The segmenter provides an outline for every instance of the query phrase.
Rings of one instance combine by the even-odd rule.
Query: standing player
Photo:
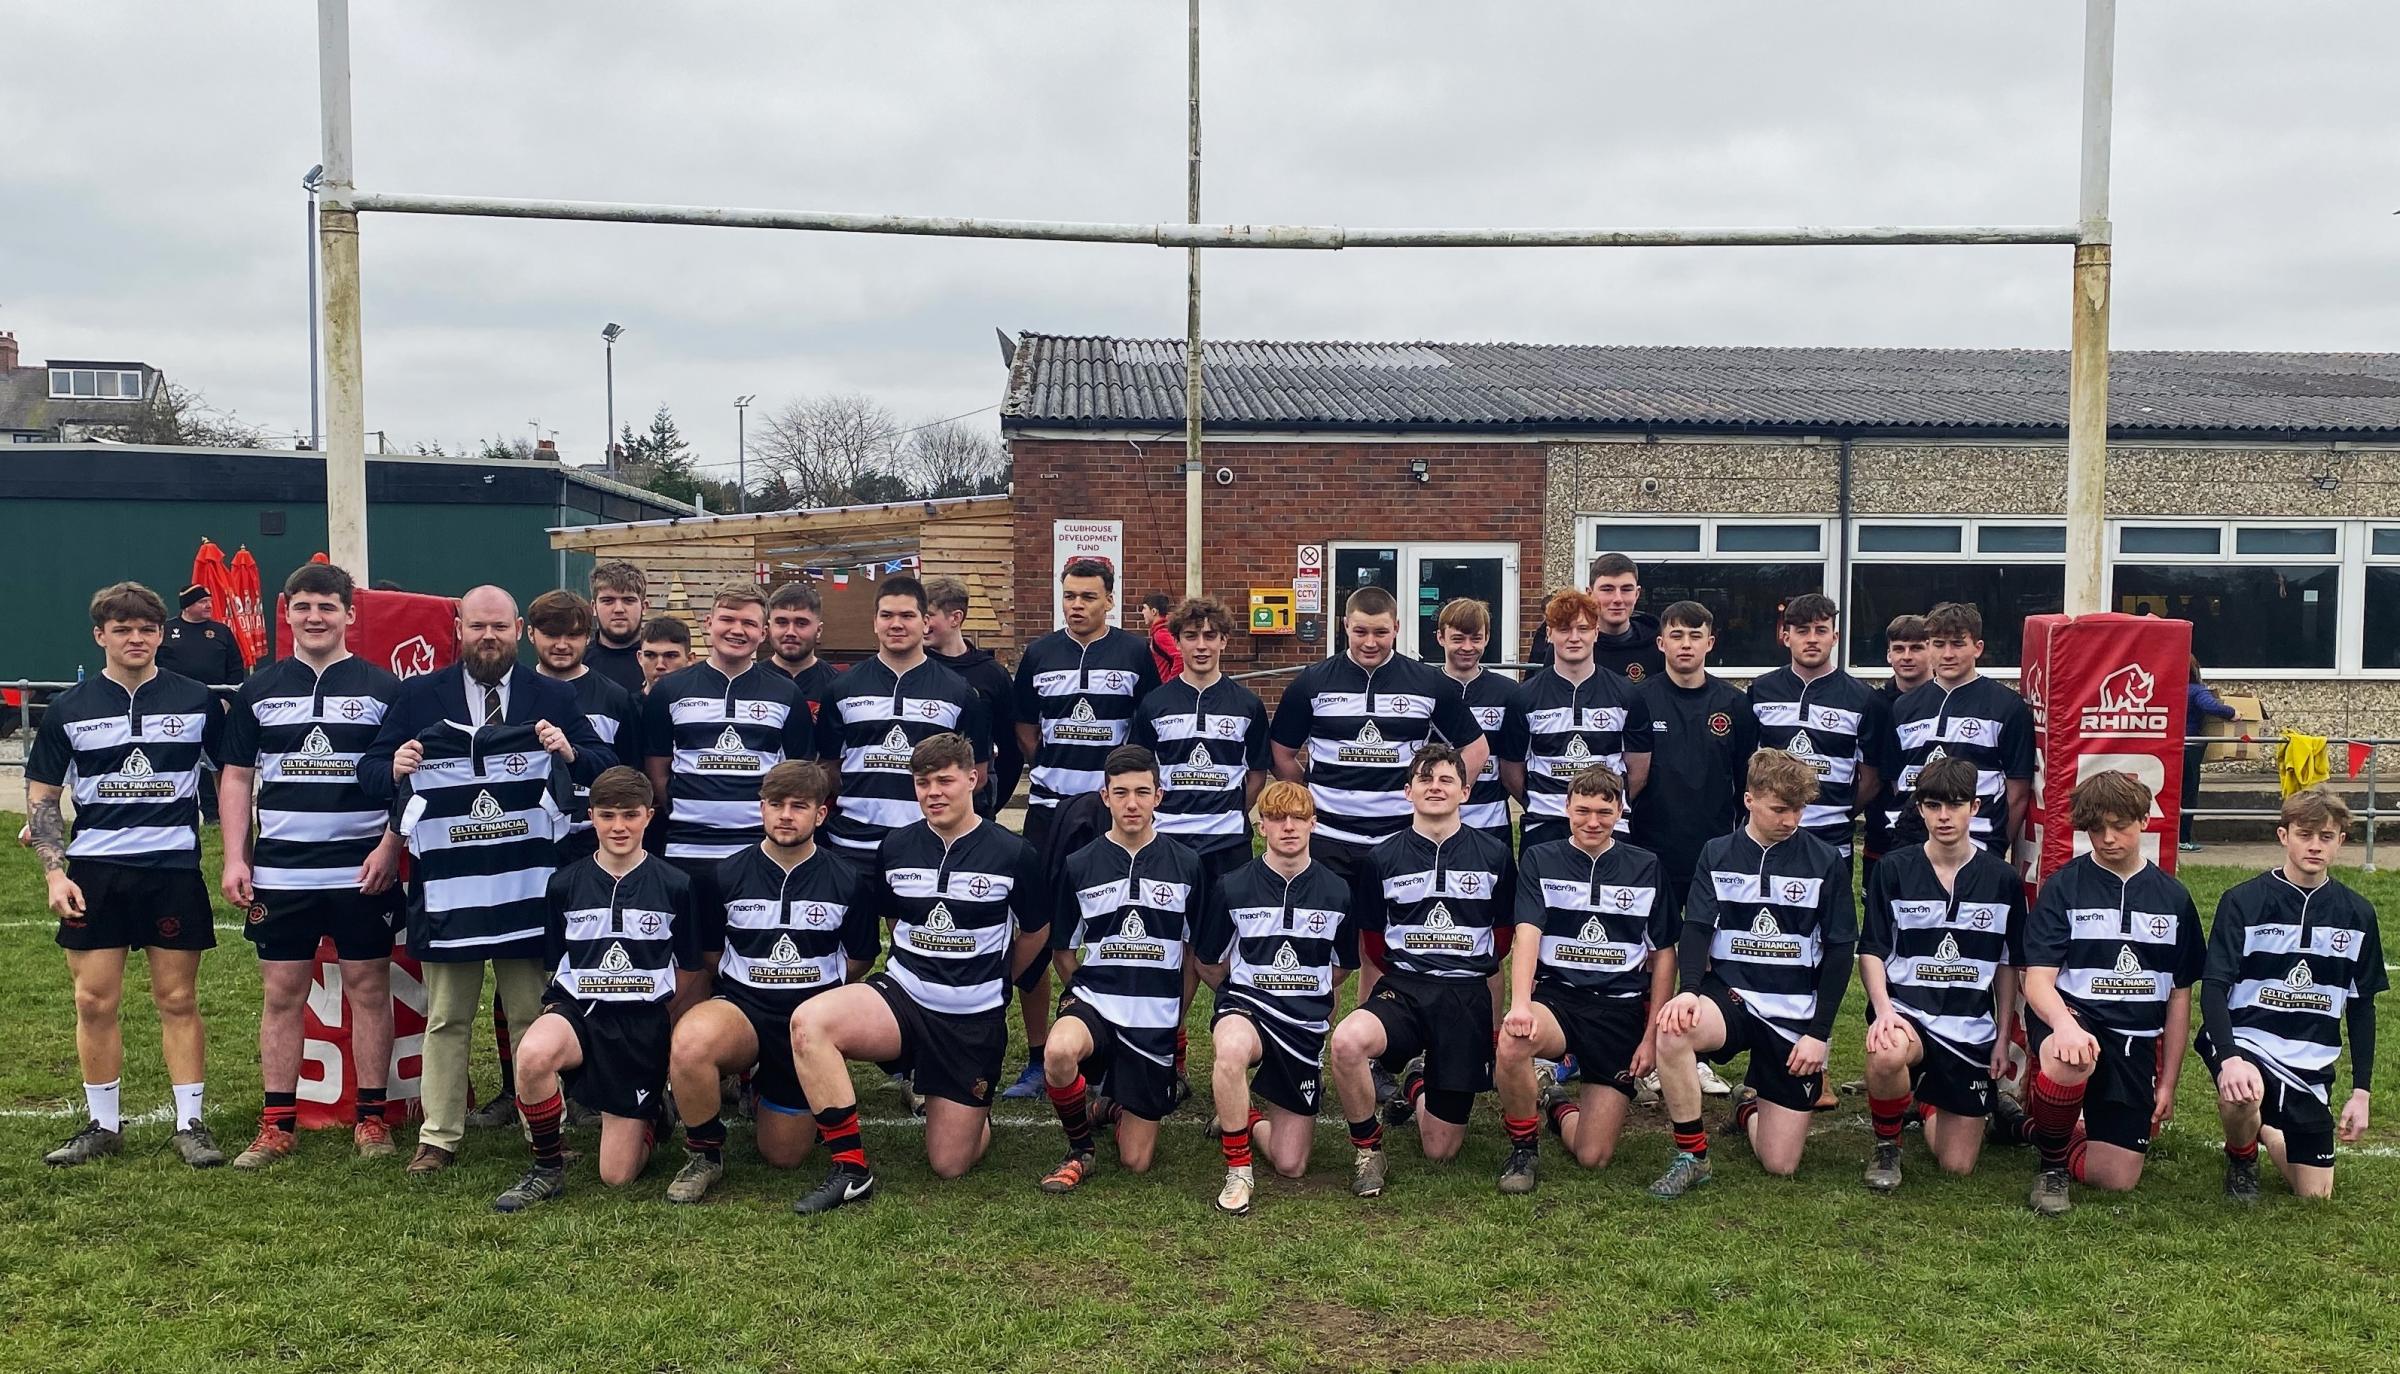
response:
[[[296,1148],[297,1088],[315,955],[322,938],[332,938],[339,963],[356,1081],[354,1148],[365,1158],[395,1153],[384,1112],[392,1039],[390,959],[403,896],[397,888],[401,840],[387,828],[387,809],[371,800],[357,780],[357,759],[371,745],[400,686],[393,674],[347,651],[346,635],[355,618],[351,575],[329,564],[307,563],[287,577],[282,595],[294,656],[272,663],[245,683],[228,713],[220,792],[224,855],[219,890],[246,918],[244,930],[258,950],[263,988],[259,1048],[264,1097],[259,1133],[233,1166],[253,1170],[289,1156]],[[254,788],[259,836],[251,835]]]
[[[1412,823],[1371,850],[1354,876],[1352,914],[1362,933],[1380,934],[1385,977],[1335,1029],[1330,1050],[1337,1091],[1354,1149],[1352,1192],[1361,1198],[1381,1195],[1388,1173],[1370,1064],[1409,1065],[1401,1103],[1417,1115],[1421,1145],[1428,1160],[1452,1159],[1463,1143],[1474,1096],[1491,1085],[1494,1036],[1493,998],[1487,985],[1504,952],[1514,866],[1505,844],[1463,826],[1459,814],[1472,770],[1450,746],[1436,743],[1416,749],[1406,769]]]
[[[533,1166],[493,1202],[494,1210],[513,1213],[563,1194],[566,1096],[600,1115],[598,1175],[610,1187],[624,1186],[640,1174],[651,1153],[667,1081],[671,1025],[669,1010],[679,974],[700,968],[692,885],[678,868],[643,851],[643,836],[653,814],[651,781],[632,767],[614,766],[593,781],[588,795],[596,852],[560,866],[547,882],[544,1011],[526,1030],[516,1053],[520,1108],[532,1149]]]
[[[972,601],[966,583],[957,577],[941,576],[926,579],[927,601],[925,646],[927,657],[958,675],[978,692],[984,702],[993,743],[993,757],[977,796],[978,814],[992,820],[1013,796],[1024,771],[1025,757],[1016,727],[1014,678],[996,656],[964,635],[964,624]]]
[[[860,978],[875,958],[880,934],[864,867],[816,840],[831,801],[832,775],[816,761],[785,760],[761,778],[758,804],[764,837],[719,863],[714,881],[723,903],[724,947],[713,996],[688,1010],[674,1026],[670,1075],[688,1157],[666,1194],[671,1203],[698,1203],[725,1173],[721,1086],[724,1075],[754,1072],[757,1149],[771,1168],[796,1168],[817,1134],[792,1060],[793,1015],[811,999]]]
[[[74,1166],[123,1150],[120,1078],[124,1050],[118,1016],[128,952],[144,948],[174,1100],[172,1146],[196,1169],[226,1162],[203,1120],[205,1035],[195,996],[201,954],[215,944],[212,912],[199,870],[197,787],[203,758],[216,752],[220,715],[206,686],[155,666],[167,614],[163,601],[147,587],[127,581],[102,588],[89,602],[94,640],[106,655],[102,672],[60,694],[45,713],[25,762],[29,842],[41,862],[74,992],[78,1057],[89,1120],[76,1134],[43,1157],[50,1166]],[[60,803],[71,787],[77,809],[70,841]]]
[[[1631,681],[1600,668],[1592,658],[1598,619],[1598,605],[1584,593],[1570,589],[1553,594],[1543,612],[1554,654],[1551,665],[1531,675],[1510,697],[1497,744],[1502,779],[1524,806],[1521,852],[1567,836],[1567,798],[1570,782],[1593,765],[1606,768],[1625,782],[1617,800],[1620,818],[1630,797],[1640,793],[1650,777],[1653,730],[1651,715]]]
[[[1160,798],[1157,757],[1138,745],[1111,750],[1104,760],[1102,798],[1111,820],[1109,831],[1067,858],[1056,900],[1054,943],[1067,974],[1044,1059],[1046,1088],[1067,1139],[1067,1157],[1039,1183],[1045,1193],[1071,1193],[1097,1168],[1087,1072],[1101,1075],[1096,1086],[1117,1107],[1115,1137],[1119,1162],[1132,1173],[1149,1170],[1160,1122],[1174,1107],[1187,949],[1208,879],[1200,857],[1181,844],[1161,840],[1152,820]]]
[[[1901,1135],[1911,1109],[1923,1106],[1925,1141],[1946,1173],[1968,1174],[1978,1158],[1993,1105],[1992,1080],[2005,1075],[2015,1023],[2026,919],[2023,885],[2014,868],[1975,845],[1968,828],[1977,806],[1974,766],[1953,757],[1926,766],[1912,795],[1928,840],[1892,852],[1868,881],[1858,972],[1869,1003],[1866,1086],[1876,1144],[1864,1181],[1870,1190],[1889,1193],[1901,1184]]]
[[[1839,636],[1839,611],[1833,600],[1815,592],[1790,598],[1782,612],[1778,634],[1790,657],[1787,665],[1759,676],[1749,687],[1747,700],[1758,724],[1758,747],[1782,750],[1813,766],[1820,780],[1817,800],[1811,804],[1803,828],[1834,847],[1847,862],[1852,856],[1855,825],[1860,810],[1872,804],[1881,785],[1873,760],[1881,755],[1880,732],[1888,727],[1888,712],[1874,690],[1833,663]]]
[[[646,697],[641,735],[654,794],[665,799],[663,855],[691,879],[701,951],[712,969],[723,946],[723,898],[714,885],[718,866],[723,859],[757,845],[763,837],[758,800],[761,778],[779,763],[816,754],[808,707],[789,677],[758,665],[757,652],[766,632],[767,598],[752,584],[731,584],[718,591],[708,618],[709,658],[657,681]],[[705,994],[706,972],[685,976],[675,1009],[679,1016]]]
[[[2070,1178],[2111,1191],[2128,1191],[2138,1183],[2153,1133],[2170,1117],[2191,1025],[2191,985],[2203,975],[2205,953],[2197,910],[2183,886],[2144,857],[2142,843],[2153,800],[2149,789],[2125,773],[2096,772],[2075,788],[2071,820],[2091,846],[2043,883],[2027,922],[2024,988],[2028,1053],[2039,1066],[2026,1093],[2027,1133],[2041,1160],[2029,1203],[2039,1215],[2060,1215],[2071,1209]],[[1943,627],[1935,623],[1937,664]]]
[[[2326,1198],[2332,1196],[2335,1140],[2355,1144],[2369,1125],[2369,1092],[2375,1055],[2375,997],[2389,985],[2375,911],[2363,897],[2331,877],[2330,868],[2346,837],[2351,813],[2338,796],[2310,787],[2284,800],[2278,836],[2286,857],[2281,866],[2228,890],[2218,906],[2209,942],[2201,996],[2204,1027],[2197,1049],[2218,1085],[2219,1114],[2225,1133],[2227,1198],[2245,1204],[2258,1199],[2258,1152],[2261,1139],[2295,1196]],[[2348,1030],[2352,1088],[2336,1121],[2330,1100],[2345,1024]]]
[[[1443,673],[1458,685],[1487,750],[1461,813],[1466,824],[1513,846],[1514,837],[1509,807],[1509,795],[1499,763],[1499,740],[1508,704],[1519,685],[1515,679],[1483,668],[1483,656],[1491,634],[1490,608],[1477,600],[1459,597],[1442,606],[1437,617],[1437,637]],[[1451,741],[1454,747],[1463,747],[1468,741]]]
[[[1172,610],[1165,621],[1179,649],[1181,672],[1141,700],[1132,722],[1131,741],[1154,752],[1162,766],[1162,791],[1155,818],[1156,828],[1199,854],[1212,877],[1221,877],[1249,863],[1251,855],[1250,808],[1268,779],[1272,761],[1265,707],[1254,691],[1222,674],[1222,656],[1233,632],[1230,611],[1214,599],[1192,599]]]
[[[878,654],[839,674],[821,701],[817,721],[817,753],[830,766],[838,766],[837,800],[826,829],[827,837],[846,853],[870,865],[879,846],[891,833],[922,818],[918,794],[912,783],[912,750],[927,739],[943,734],[957,733],[971,744],[978,786],[992,754],[988,720],[980,693],[959,676],[929,659],[926,649],[927,592],[919,580],[906,576],[887,578],[878,586],[874,621]]]
[[[823,628],[822,597],[814,584],[803,580],[785,583],[775,588],[767,601],[768,665],[792,681],[802,701],[810,705],[812,725],[814,706],[838,670],[819,655],[818,647]]]
[[[658,681],[691,665],[690,631],[683,621],[671,616],[661,616],[647,622],[642,626],[639,656],[642,680],[637,692],[644,697]]]
[[[1930,679],[1931,671],[1923,616],[1908,614],[1894,617],[1888,624],[1885,635],[1887,665],[1891,671],[1889,679],[1875,689],[1888,731],[1892,706],[1904,695]],[[1881,777],[1882,793],[1866,805],[1863,829],[1864,861],[1861,867],[1862,879],[1871,878],[1876,861],[1891,848],[1890,832],[1896,815],[1891,794],[1894,779]],[[1889,757],[1888,743],[1870,754],[1870,760]]]
[[[655,674],[646,674],[642,652],[646,581],[643,571],[630,562],[616,561],[595,565],[589,576],[588,589],[596,633],[586,650],[586,664],[637,699]]]
[[[1211,1031],[1217,1123],[1228,1171],[1215,1205],[1229,1215],[1247,1215],[1254,1192],[1254,1153],[1263,1153],[1280,1176],[1297,1179],[1306,1172],[1319,1105],[1324,1045],[1337,985],[1360,960],[1349,886],[1308,856],[1316,808],[1306,788],[1281,779],[1266,786],[1257,803],[1266,853],[1212,885],[1196,938],[1197,955],[1217,996]],[[1252,1091],[1267,1104],[1263,1114],[1250,1108]],[[1190,672],[1190,635],[1179,640]]]
[[[1799,1165],[1827,1059],[1828,1040],[1849,980],[1858,935],[1848,870],[1831,848],[1799,828],[1817,786],[1814,768],[1780,751],[1760,750],[1748,764],[1745,826],[1704,846],[1686,903],[1678,954],[1679,991],[1657,1017],[1660,1090],[1672,1124],[1676,1154],[1667,1172],[1650,1187],[1653,1196],[1671,1200],[1709,1179],[1708,1142],[1701,1120],[1700,1056],[1718,1063],[1747,1052],[1746,1086],[1732,1119],[1767,1173],[1788,1177]]]
[[[1637,564],[1622,553],[1599,554],[1591,563],[1587,589],[1599,609],[1594,657],[1600,666],[1639,685],[1666,670],[1660,619],[1636,610],[1641,594]],[[1553,661],[1554,649],[1547,639],[1547,622],[1537,629],[1532,651],[1532,662],[1545,665]]]
[[[2030,803],[2033,768],[2033,726],[2030,712],[2017,692],[1976,672],[1984,647],[1981,613],[1973,604],[1944,602],[1926,616],[1927,640],[1932,663],[1932,679],[1894,702],[1884,775],[1895,779],[1893,844],[1921,843],[1925,835],[1908,797],[1919,769],[1938,758],[1960,755],[1977,764],[1980,807],[1972,828],[1977,841],[2003,859],[2012,861]]]
[[[1624,809],[1624,782],[1610,769],[1594,766],[1569,781],[1566,837],[1525,848],[1517,872],[1510,1009],[1502,1019],[1495,1078],[1512,1148],[1498,1185],[1501,1193],[1530,1193],[1537,1184],[1540,1114],[1545,1114],[1577,1161],[1589,1169],[1610,1162],[1640,1079],[1656,1060],[1656,1015],[1675,987],[1677,927],[1656,856],[1612,836]],[[1579,1102],[1556,1090],[1537,1096],[1535,1062],[1571,1054],[1581,1067],[1584,1085]],[[1568,640],[1555,639],[1563,660]]]
[[[592,732],[620,759],[637,768],[644,755],[640,740],[642,704],[612,677],[592,667],[589,654],[594,622],[591,608],[574,593],[558,590],[538,595],[526,610],[527,631],[535,649],[535,668],[541,676],[570,684]],[[568,832],[560,842],[559,858],[562,864],[591,855],[598,847],[588,815],[588,788],[576,784],[567,807]]]
[[[978,768],[973,748],[963,736],[945,732],[916,745],[909,762],[922,819],[894,829],[878,850],[881,902],[893,910],[890,955],[885,971],[810,1001],[792,1018],[791,1043],[796,1072],[833,1163],[821,1185],[795,1202],[794,1211],[811,1215],[870,1198],[876,1184],[859,1132],[855,1092],[844,1060],[857,1059],[910,1075],[925,1098],[927,1163],[938,1178],[959,1178],[981,1158],[990,1143],[989,1106],[1006,1047],[1005,993],[1010,982],[1046,956],[1049,901],[1041,858],[1029,843],[975,814],[972,802]]]

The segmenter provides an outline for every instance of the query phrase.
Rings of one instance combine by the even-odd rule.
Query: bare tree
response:
[[[984,494],[1005,489],[1005,457],[995,436],[957,421],[943,421],[915,429],[904,437],[900,470],[920,495],[938,498]]]
[[[857,393],[840,393],[796,401],[768,415],[751,449],[767,479],[776,481],[797,507],[813,507],[900,498],[885,493],[906,486],[897,478],[900,462],[899,425],[892,413],[873,398]]]
[[[211,407],[200,392],[162,379],[149,403],[136,418],[117,424],[91,427],[88,432],[96,438],[131,444],[253,449],[266,447],[263,433],[231,413]]]

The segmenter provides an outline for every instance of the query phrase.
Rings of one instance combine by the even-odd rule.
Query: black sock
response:
[[[817,1127],[833,1164],[860,1174],[868,1173],[869,1169],[861,1138],[857,1111],[855,1103],[837,1107],[820,1107],[813,1111]]]
[[[362,1087],[355,1091],[355,1120],[359,1122],[385,1119],[386,1087]]]
[[[721,1162],[722,1154],[727,1138],[727,1128],[721,1116],[713,1116],[704,1122],[684,1125],[686,1149],[714,1162]]]
[[[1357,1149],[1380,1150],[1383,1146],[1383,1128],[1378,1116],[1370,1114],[1365,1120],[1348,1122],[1348,1127],[1351,1143]]]
[[[520,1100],[520,1113],[528,1129],[534,1162],[539,1168],[562,1168],[564,1164],[563,1123],[565,1104],[562,1092],[554,1092],[547,1100],[529,1103]]]

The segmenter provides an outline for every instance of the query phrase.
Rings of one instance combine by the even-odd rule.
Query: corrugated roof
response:
[[[1214,429],[1544,430],[2064,435],[2068,402],[2068,361],[2064,350],[1701,347],[1262,341],[1212,341],[1204,344],[1205,422]],[[2126,352],[2111,355],[2110,425],[2117,436],[2400,438],[2400,353]],[[1027,334],[1018,341],[1002,414],[1004,427],[1179,428],[1184,420],[1183,341]]]

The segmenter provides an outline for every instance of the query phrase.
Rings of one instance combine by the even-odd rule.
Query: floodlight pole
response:
[[[1202,555],[1204,481],[1202,451],[1203,416],[1201,250],[1195,246],[1187,250],[1187,311],[1184,540],[1185,544],[1184,590],[1187,598],[1205,595]],[[1188,44],[1187,223],[1198,225],[1201,209],[1200,0],[1188,0]]]
[[[327,421],[322,454],[326,492],[327,556],[361,585],[369,584],[361,304],[358,217],[354,196],[353,135],[350,89],[349,10],[347,0],[318,0],[319,56],[323,179],[319,201],[318,235],[322,274],[322,313]]]
[[[2103,577],[2107,474],[2109,317],[2112,235],[2109,211],[2115,0],[2086,0],[2080,155],[2079,230],[2073,272],[2066,508],[2067,523],[2065,609],[2072,615],[2102,611],[2106,603]]]

